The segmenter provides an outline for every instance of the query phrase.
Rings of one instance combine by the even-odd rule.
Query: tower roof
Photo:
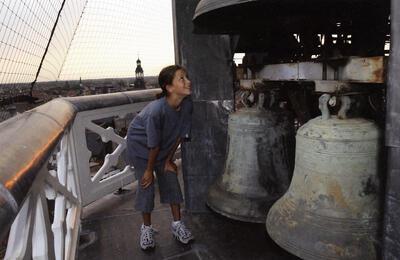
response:
[[[143,70],[141,66],[139,64],[136,68],[135,72],[138,73],[143,73]]]

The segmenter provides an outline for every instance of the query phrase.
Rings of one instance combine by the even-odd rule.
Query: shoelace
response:
[[[178,223],[176,227],[177,232],[183,237],[186,238],[190,237],[191,233],[186,227],[183,223]]]
[[[153,228],[145,228],[143,232],[143,239],[146,243],[150,243],[153,239],[153,235],[154,231]]]

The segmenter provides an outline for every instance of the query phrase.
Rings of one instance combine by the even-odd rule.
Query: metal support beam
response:
[[[387,98],[386,136],[386,146],[388,147],[387,170],[387,175],[385,201],[385,209],[383,231],[383,259],[400,259],[400,172],[400,164],[399,160],[400,156],[400,102],[400,48],[400,1],[396,0],[391,0],[391,13],[390,17],[391,21],[391,45],[389,62]]]
[[[374,57],[351,57],[344,59],[329,60],[325,63],[316,61],[314,62],[302,62],[265,65],[261,70],[256,73],[256,77],[267,80],[334,80],[367,83],[381,83],[385,82],[385,73],[386,62],[384,56],[378,56]]]
[[[358,91],[370,91],[380,89],[384,86],[382,84],[353,82],[332,80],[269,80],[255,79],[253,80],[240,80],[240,88],[246,90],[255,90],[260,91],[267,90],[272,88],[281,87],[288,88],[305,87],[309,87],[316,92],[327,93],[337,93],[337,94],[353,92]]]
[[[185,143],[182,147],[182,164],[185,187],[185,206],[187,210],[194,212],[202,212],[207,211],[205,201],[208,188],[218,175],[222,174],[225,161],[228,113],[233,109],[233,53],[230,37],[226,35],[193,35],[193,28],[192,19],[198,0],[173,0],[174,16],[174,25],[176,62],[186,67],[192,83],[192,97],[194,105],[191,142]]]

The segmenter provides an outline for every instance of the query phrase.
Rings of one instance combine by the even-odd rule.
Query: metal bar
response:
[[[61,192],[64,197],[69,201],[75,204],[79,204],[79,203],[72,193],[73,192],[68,191],[68,189],[64,186],[60,184],[57,178],[50,175],[47,175],[46,182],[52,187],[59,192]]]
[[[385,73],[386,61],[383,56],[378,56],[374,57],[354,57],[332,60],[327,60],[324,62],[320,62],[316,61],[291,63],[273,64],[265,65],[257,74],[257,78],[261,78],[267,80],[336,80],[353,82],[358,83],[381,83],[385,82]]]
[[[382,89],[385,85],[378,83],[350,82],[346,81],[328,80],[269,80],[256,79],[252,80],[240,80],[240,89],[245,90],[259,91],[261,92],[263,91],[281,87],[286,88],[293,88],[308,87],[313,88],[315,92],[332,93],[341,94],[339,93],[344,93],[348,94],[352,92],[363,91],[374,91]]]

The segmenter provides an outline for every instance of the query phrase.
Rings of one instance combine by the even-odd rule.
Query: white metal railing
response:
[[[94,123],[93,121],[111,117],[115,118],[124,119],[129,114],[139,112],[148,102],[141,102],[139,103],[113,107],[110,107],[82,112],[78,113],[72,126],[71,132],[73,153],[76,160],[75,164],[79,173],[77,176],[80,187],[80,196],[83,206],[84,206],[117,189],[124,186],[128,183],[131,183],[134,179],[133,173],[128,165],[124,165],[123,169],[118,169],[119,162],[125,159],[121,158],[126,147],[126,139],[116,133],[117,131],[111,127],[104,128]],[[91,154],[87,147],[87,140],[85,134],[87,130],[98,135],[104,143],[111,141],[116,147],[113,152],[105,156],[104,163],[99,170],[92,174],[89,165],[89,161]]]
[[[70,123],[61,124],[63,128],[63,133],[50,153],[46,156],[37,143],[30,159],[32,163],[13,168],[21,169],[14,175],[10,174],[2,179],[2,170],[8,167],[0,167],[0,196],[7,197],[11,203],[20,201],[18,208],[18,213],[14,220],[9,233],[5,259],[74,259],[78,240],[82,207],[134,181],[134,177],[131,167],[124,162],[124,151],[126,147],[126,138],[120,135],[120,131],[109,126],[105,128],[97,123],[103,120],[125,120],[127,126],[131,118],[153,99],[158,90],[147,90],[130,95],[126,94],[117,95],[113,94],[87,98],[86,97],[63,99],[75,112]],[[95,172],[89,165],[91,156],[86,135],[88,131],[97,134],[104,143],[111,141],[113,149],[105,157],[102,163]],[[30,190],[23,196],[23,200],[19,199],[22,195],[15,196],[15,186]],[[33,165],[38,161],[38,155],[43,162],[39,170],[33,169]],[[18,183],[22,179],[26,180],[19,186],[9,184]],[[16,125],[23,118],[14,120]],[[4,131],[0,123],[0,134]],[[3,209],[9,209],[4,205],[0,204]],[[0,231],[4,232],[4,227],[0,227]],[[7,218],[0,221],[7,223]],[[3,196],[4,188],[8,189]],[[17,174],[24,175],[21,179]],[[30,183],[28,187],[26,179]],[[0,160],[0,164],[5,162]]]
[[[75,252],[82,205],[78,198],[77,193],[78,186],[76,175],[76,171],[71,163],[72,158],[69,140],[70,136],[67,132],[61,140],[56,156],[56,162],[55,169],[48,170],[48,165],[45,165],[41,170],[30,192],[11,227],[5,259],[73,259],[75,256]],[[49,207],[54,209],[52,216],[49,213]],[[51,202],[55,208],[49,206]]]

